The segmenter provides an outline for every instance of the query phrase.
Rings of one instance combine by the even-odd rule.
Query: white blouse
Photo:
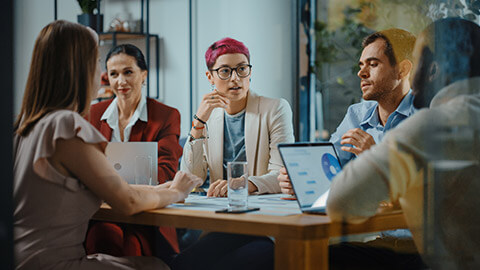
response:
[[[106,120],[107,124],[112,128],[112,133],[111,142],[122,142],[120,134],[119,121],[119,116],[117,102],[117,97],[112,102],[107,108],[101,118],[101,120]],[[136,109],[129,122],[125,128],[123,132],[124,134],[124,138],[123,142],[128,142],[132,128],[138,120],[146,122],[148,121],[148,116],[146,102],[146,97],[142,95],[142,97]]]

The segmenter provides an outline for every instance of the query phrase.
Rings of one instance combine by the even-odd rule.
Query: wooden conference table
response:
[[[402,228],[407,228],[403,215],[401,211],[388,211],[373,217],[361,224],[356,225],[336,223],[332,223],[328,217],[322,215],[300,214],[285,216],[261,215],[254,212],[243,214],[217,214],[212,211],[206,211],[170,208],[147,211],[131,216],[122,215],[112,210],[107,204],[103,204],[99,211],[94,215],[93,219],[105,221],[162,226],[171,226],[182,228],[198,229],[202,230],[263,236],[271,236],[275,238],[275,269],[328,269],[328,242],[330,237]]]

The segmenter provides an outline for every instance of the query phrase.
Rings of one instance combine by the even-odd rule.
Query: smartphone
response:
[[[256,207],[254,208],[243,208],[237,209],[227,208],[219,210],[216,210],[215,213],[229,213],[236,214],[249,212],[256,211],[260,210],[260,208]]]

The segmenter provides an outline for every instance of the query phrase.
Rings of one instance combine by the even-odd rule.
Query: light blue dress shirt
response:
[[[365,101],[351,105],[348,109],[344,119],[337,128],[337,130],[331,135],[330,142],[334,145],[340,160],[342,167],[351,160],[355,158],[355,154],[341,150],[341,137],[349,130],[355,128],[359,128],[372,136],[375,142],[378,143],[382,140],[386,132],[394,127],[417,111],[414,107],[413,104],[414,97],[411,90],[402,100],[397,108],[388,118],[385,127],[381,124],[378,113],[378,103],[375,101]],[[412,236],[409,230],[405,229],[397,229],[399,230],[385,231],[381,233],[383,237],[408,238],[411,238]]]
[[[224,138],[223,163],[224,179],[227,179],[227,163],[234,161],[246,161],[245,138],[245,110],[244,110],[234,115],[230,115],[225,112],[224,117]]]
[[[416,110],[413,106],[413,97],[411,89],[403,99],[397,108],[388,118],[385,127],[381,124],[378,113],[378,103],[375,101],[365,101],[351,105],[348,109],[344,118],[336,130],[331,136],[330,141],[334,145],[340,160],[342,166],[344,166],[351,160],[355,158],[355,154],[341,150],[341,138],[349,129],[359,128],[372,136],[376,143],[379,143],[383,138],[386,132],[396,126],[402,121],[413,114]]]

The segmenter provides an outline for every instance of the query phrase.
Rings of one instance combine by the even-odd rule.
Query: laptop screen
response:
[[[331,181],[336,174],[341,171],[341,167],[335,150],[332,143],[295,143],[293,144],[279,144],[279,150],[290,179],[301,209],[313,207],[313,205],[318,206],[317,200],[323,195],[326,202],[327,193],[330,187]]]

